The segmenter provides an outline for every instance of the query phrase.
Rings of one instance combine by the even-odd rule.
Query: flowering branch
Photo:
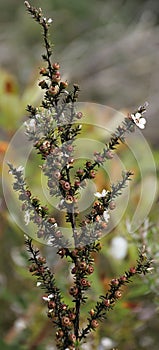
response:
[[[26,238],[25,244],[30,255],[29,259],[31,263],[29,270],[37,279],[37,285],[44,289],[46,293],[43,298],[48,307],[48,316],[56,327],[56,343],[58,348],[62,350],[78,350],[80,342],[93,330],[97,328],[100,320],[106,317],[109,310],[113,308],[116,302],[121,296],[121,287],[130,282],[132,277],[136,275],[144,274],[150,271],[151,259],[147,258],[144,249],[140,252],[136,267],[131,268],[123,276],[110,280],[110,287],[105,296],[100,296],[94,308],[90,310],[90,314],[86,328],[81,329],[80,322],[81,309],[87,299],[87,292],[92,285],[88,277],[94,273],[94,259],[91,253],[99,253],[101,246],[99,240],[110,219],[110,210],[115,209],[115,198],[121,194],[133,174],[130,170],[122,173],[122,179],[116,184],[112,184],[110,190],[103,189],[101,193],[95,193],[95,199],[89,213],[81,220],[79,219],[78,200],[80,187],[86,187],[86,180],[95,178],[97,169],[108,159],[113,159],[113,153],[120,142],[125,142],[126,133],[135,131],[135,125],[144,130],[146,121],[142,114],[146,111],[147,103],[140,107],[133,113],[127,116],[111,137],[109,141],[101,152],[94,152],[94,158],[92,162],[87,160],[82,168],[76,170],[74,177],[71,171],[74,167],[74,141],[81,131],[81,125],[77,123],[83,116],[82,112],[77,111],[75,104],[78,98],[79,86],[75,83],[72,90],[68,92],[68,82],[61,80],[60,67],[59,63],[51,61],[52,53],[52,46],[49,41],[49,26],[53,20],[44,18],[41,8],[37,9],[31,6],[29,2],[25,1],[26,8],[37,23],[43,28],[43,34],[46,53],[42,57],[47,66],[40,69],[40,75],[43,77],[39,84],[40,88],[44,91],[44,97],[42,101],[42,107],[36,108],[30,105],[26,106],[29,113],[29,120],[25,122],[26,134],[43,160],[42,170],[47,178],[47,183],[50,195],[59,197],[60,201],[58,208],[65,211],[66,223],[69,223],[73,239],[73,248],[64,236],[57,221],[49,212],[48,208],[40,203],[39,199],[33,196],[26,184],[23,175],[23,167],[14,168],[9,162],[9,171],[16,178],[12,188],[19,193],[19,198],[22,202],[22,209],[25,213],[24,218],[27,226],[31,220],[38,226],[37,236],[47,240],[48,244],[57,247],[57,254],[73,265],[71,272],[73,276],[73,283],[68,290],[73,304],[72,309],[64,303],[61,291],[57,286],[54,275],[46,264],[46,259],[40,256],[39,250],[34,248],[31,239]]]
[[[118,299],[120,299],[122,295],[121,288],[123,286],[131,282],[131,278],[137,275],[145,274],[152,270],[151,269],[152,259],[147,257],[145,248],[144,245],[141,251],[139,251],[139,258],[138,258],[136,267],[131,267],[125,274],[118,278],[112,279],[110,282],[110,287],[105,296],[101,296],[98,298],[102,300],[103,301],[98,301],[93,309],[90,310],[90,317],[86,320],[88,320],[88,324],[85,329],[82,330],[80,337],[80,339],[85,338],[91,331],[96,329],[99,325],[98,321],[102,321],[107,315],[108,311],[114,307]]]

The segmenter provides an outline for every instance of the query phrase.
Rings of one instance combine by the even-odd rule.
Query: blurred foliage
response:
[[[111,1],[83,0],[79,1],[65,0],[45,0],[45,8],[47,15],[56,19],[52,34],[56,47],[56,56],[62,63],[64,71],[68,72],[66,78],[72,81],[79,81],[82,89],[81,98],[85,100],[90,98],[100,102],[106,102],[120,108],[126,105],[139,104],[151,95],[152,104],[151,108],[152,118],[149,123],[147,134],[157,147],[158,124],[155,120],[158,98],[158,72],[156,59],[158,54],[157,41],[159,17],[159,10],[158,1]],[[28,263],[24,246],[23,233],[14,223],[8,212],[1,188],[0,199],[0,244],[1,248],[0,263],[0,298],[1,306],[0,321],[1,333],[0,348],[7,350],[17,349],[22,350],[53,350],[53,331],[51,323],[47,320],[45,307],[41,300],[42,292],[37,288],[27,269]],[[21,0],[0,1],[1,45],[0,60],[2,64],[0,86],[0,156],[1,164],[11,138],[17,129],[25,119],[25,108],[28,102],[36,105],[40,98],[40,89],[36,88],[37,82],[36,74],[33,69],[39,60],[39,56],[42,51],[39,30],[26,14]],[[122,300],[101,326],[94,341],[97,347],[102,337],[108,336],[116,342],[122,350],[139,350],[152,348],[158,350],[159,337],[158,328],[158,269],[157,264],[154,272],[149,280],[141,279],[126,288]],[[103,249],[100,257],[96,258],[96,270],[92,280],[92,290],[89,296],[91,300],[86,304],[85,312],[90,308],[99,293],[105,291],[108,286],[109,279],[123,273],[129,266],[134,264],[137,257],[136,244],[140,244],[140,235],[133,237],[127,233],[126,221],[134,212],[140,196],[140,173],[135,158],[128,148],[122,145],[118,148],[118,155],[126,167],[135,170],[135,177],[131,185],[131,199],[127,210],[119,225],[115,228],[112,233],[102,239]],[[42,247],[38,244],[40,248],[48,258],[50,265],[54,262],[59,284],[68,303],[68,296],[65,291],[72,282],[65,263],[58,260],[51,248]],[[120,165],[114,161],[107,164],[107,175],[104,170],[97,177],[96,185],[99,190],[110,185],[109,172],[113,181],[118,178],[121,170]],[[27,176],[35,193],[40,191],[41,178],[38,174],[39,158],[31,155],[27,169]],[[117,260],[111,253],[112,238],[121,235],[128,244],[127,252],[123,259]],[[145,163],[145,175],[144,182],[149,177],[149,185],[146,189],[144,199],[151,195],[151,187],[154,183],[155,174],[148,170],[148,161],[140,143],[137,139],[139,151],[141,149]],[[156,227],[149,232],[149,245],[154,255],[158,253],[158,232]],[[158,192],[150,214],[150,219],[158,225]],[[98,139],[97,129],[88,126],[85,132],[87,137]],[[92,112],[88,105],[86,113],[91,124],[92,115],[96,116],[96,110]],[[153,152],[157,168],[159,163],[159,155],[157,149]],[[31,1],[36,6],[44,7],[44,1]],[[111,124],[110,118],[103,120]],[[84,313],[83,323],[86,317]]]
[[[44,11],[48,17],[54,18],[51,34],[51,38],[55,45],[55,61],[60,61],[64,77],[71,82],[77,81],[82,88],[80,97],[82,101],[93,101],[103,103],[118,109],[125,107],[135,107],[148,100],[150,104],[149,114],[151,118],[151,124],[145,134],[155,146],[158,142],[158,84],[159,76],[158,57],[159,53],[158,46],[159,24],[159,4],[157,0],[142,0],[138,1],[124,0],[113,1],[95,0],[82,0],[78,1],[68,0],[45,0],[45,6]],[[30,83],[34,74],[33,67],[40,65],[40,55],[43,50],[38,26],[27,16],[22,0],[7,0],[0,3],[0,26],[1,30],[0,39],[0,65],[16,75],[21,84],[21,90],[26,87],[26,82]],[[44,4],[42,0],[32,0],[32,4],[43,8]]]

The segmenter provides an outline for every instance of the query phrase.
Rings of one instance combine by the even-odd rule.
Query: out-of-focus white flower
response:
[[[116,259],[124,259],[126,257],[128,249],[128,244],[127,240],[123,237],[121,236],[117,236],[119,237],[114,237],[111,242],[110,252],[112,256]]]
[[[146,119],[142,117],[142,114],[138,112],[134,114],[131,114],[132,119],[137,126],[141,129],[144,129],[146,124]]]
[[[106,337],[105,337],[101,339],[101,344],[100,342],[99,350],[110,350],[116,345],[114,341],[110,338]]]
[[[96,192],[94,195],[95,197],[100,198],[105,197],[107,195],[108,191],[104,189],[103,189],[101,193],[100,192]]]
[[[14,326],[17,331],[21,331],[26,328],[26,321],[22,318],[20,318],[16,320],[14,324]]]
[[[28,225],[30,221],[30,213],[28,209],[25,213],[24,218],[25,224]]]
[[[103,212],[103,216],[106,223],[108,223],[110,218],[110,215],[108,210],[106,210]]]

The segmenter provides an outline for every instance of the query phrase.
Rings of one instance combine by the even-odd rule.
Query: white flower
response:
[[[132,119],[137,126],[141,129],[144,129],[145,128],[146,120],[147,119],[143,118],[141,113],[138,112],[134,114],[131,114]]]
[[[30,122],[24,122],[24,126],[25,126],[28,132],[33,132],[34,131],[35,133],[36,122],[37,121],[33,118],[28,121]]]
[[[51,24],[52,23],[52,19],[50,17],[47,22],[49,23],[47,24]]]
[[[104,189],[103,189],[101,193],[100,192],[96,192],[94,195],[95,197],[100,198],[105,197],[107,195],[108,191]]]
[[[110,218],[110,214],[109,214],[108,210],[106,210],[103,212],[103,216],[106,223],[108,223]]]
[[[54,295],[52,294],[49,295],[47,296],[48,297],[44,296],[41,298],[45,301],[48,301],[49,303],[50,299],[53,299],[54,297]]]
[[[26,225],[28,225],[30,221],[30,213],[28,209],[25,213],[24,220]]]
[[[44,296],[41,298],[45,301],[49,301],[49,298]]]
[[[41,282],[37,282],[36,286],[39,287],[42,283]]]
[[[19,166],[16,170],[18,172],[23,172],[24,171],[24,167],[23,166]]]
[[[48,297],[49,300],[54,298],[54,294],[50,294]]]
[[[52,23],[52,19],[50,18],[49,17],[48,21],[46,17],[43,17],[43,21],[49,23],[47,24],[51,24]]]
[[[110,249],[111,255],[115,257],[115,259],[124,259],[126,257],[128,249],[128,244],[127,240],[123,237],[121,236],[117,236],[119,237],[114,237],[111,242],[111,246]]]

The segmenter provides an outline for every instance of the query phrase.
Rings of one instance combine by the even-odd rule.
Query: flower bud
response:
[[[77,174],[80,176],[82,176],[84,174],[84,170],[80,168],[77,170]]]
[[[136,268],[135,267],[131,267],[130,270],[129,270],[132,275],[136,273]]]
[[[75,334],[70,333],[69,336],[69,340],[74,343],[76,341],[76,337]]]
[[[27,197],[31,197],[31,193],[28,189],[27,191],[26,189],[25,194]]]
[[[123,282],[125,282],[127,279],[125,275],[124,275],[120,277],[120,281]]]
[[[55,70],[59,70],[60,68],[60,66],[58,62],[56,62],[52,64],[53,69]]]
[[[44,67],[43,66],[40,70],[40,74],[42,75],[46,75],[47,73],[47,69]]]
[[[74,200],[73,196],[69,195],[67,195],[65,199],[65,201],[67,204],[71,204],[75,201]]]
[[[77,189],[80,185],[81,184],[79,180],[76,180],[74,184],[74,185]]]
[[[53,173],[54,178],[57,178],[55,179],[60,180],[61,176],[61,174],[59,170],[55,170]]]
[[[61,248],[58,252],[57,254],[61,256],[62,259],[64,257],[66,253],[66,249],[65,248]]]
[[[122,294],[121,291],[117,290],[114,295],[116,296],[114,297],[118,299],[121,298]]]
[[[116,279],[112,279],[111,281],[111,285],[114,286],[118,286],[119,282],[118,279],[114,278]]]
[[[72,312],[70,314],[69,312],[69,317],[71,321],[74,320],[75,320],[76,316],[76,314]]]
[[[69,293],[71,295],[76,296],[78,293],[78,288],[74,286],[72,286],[71,288],[70,286]]]
[[[94,319],[94,320],[91,321],[91,325],[92,329],[94,329],[98,327],[99,325],[98,321]]]
[[[38,229],[37,236],[38,238],[42,238],[43,237],[45,232],[43,231],[45,230],[41,229],[39,231]]]
[[[59,90],[59,86],[57,85],[55,86],[51,86],[48,91],[50,95],[54,96],[58,94]]]
[[[80,270],[85,271],[87,267],[87,265],[85,261],[81,261],[79,265]]]
[[[64,190],[70,190],[70,186],[71,187],[69,182],[65,181],[63,181],[62,186]]]
[[[60,83],[60,89],[66,89],[68,86],[68,82],[66,80],[65,82],[63,81],[61,82]]]
[[[52,77],[52,82],[54,83],[58,83],[61,79],[60,74],[57,70],[56,74],[53,74]]]
[[[90,265],[89,265],[87,269],[88,274],[92,274],[94,271],[94,267]]]
[[[64,334],[64,333],[60,328],[56,333],[56,337],[59,338],[63,338]]]
[[[86,287],[87,285],[87,280],[84,278],[82,278],[80,282],[81,284],[81,286]]]
[[[75,274],[77,271],[76,267],[73,267],[71,271],[72,274]]]
[[[35,264],[33,264],[29,266],[29,271],[32,272],[36,271],[37,269],[37,265]]]
[[[101,225],[101,229],[104,229],[108,227],[106,226],[108,226],[106,222],[101,222],[100,227]]]
[[[90,313],[91,316],[94,316],[95,312],[94,309],[91,309],[89,313]]]
[[[62,304],[61,307],[62,310],[67,310],[67,305],[66,304]]]
[[[83,117],[83,113],[82,112],[78,112],[77,114],[76,112],[76,117],[77,119],[81,119]]]
[[[114,210],[116,208],[116,204],[115,201],[111,201],[109,204],[109,208],[110,210]]]
[[[48,219],[48,222],[51,224],[55,224],[56,222],[55,218],[53,217],[52,217]]]
[[[105,153],[105,157],[108,159],[112,159],[113,157],[113,153],[109,150]]]
[[[110,306],[110,300],[108,299],[106,299],[103,301],[105,306],[108,307]]]
[[[48,308],[50,309],[54,309],[56,305],[54,301],[49,301],[48,304]]]
[[[46,258],[42,257],[38,257],[38,261],[42,264],[45,264],[46,262]]]
[[[95,179],[96,174],[94,170],[91,170],[89,173],[89,177],[93,179],[94,177]]]
[[[63,317],[62,318],[62,325],[68,327],[66,326],[70,326],[71,323],[69,317],[65,316]]]

